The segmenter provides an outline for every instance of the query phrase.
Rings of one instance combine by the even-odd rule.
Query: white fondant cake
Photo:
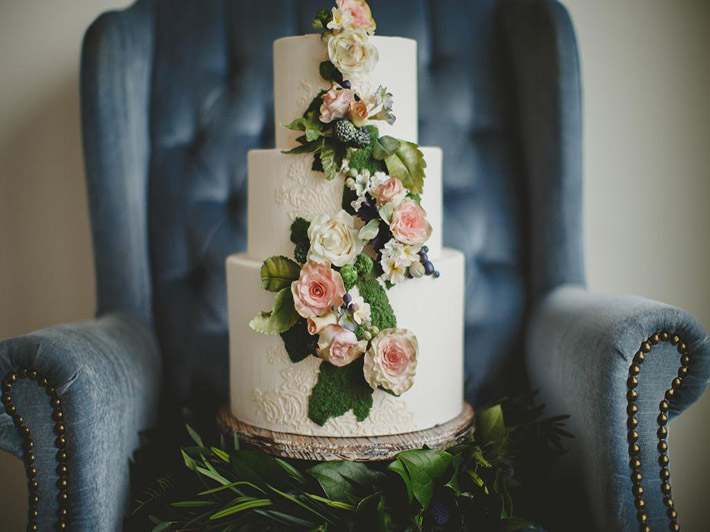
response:
[[[319,64],[329,56],[319,34],[280,38],[274,42],[274,80],[276,149],[287,149],[293,147],[298,133],[282,127],[302,114],[319,91],[327,89],[329,85],[319,74]],[[392,125],[384,123],[378,124],[381,134],[418,142],[418,127],[417,42],[411,39],[376,36],[370,39],[379,51],[379,61],[371,75],[364,79],[354,82],[354,89],[364,88],[366,92],[377,89],[379,85],[386,87],[391,93],[396,95],[397,121]]]
[[[251,151],[248,156],[248,247],[245,253],[227,258],[229,312],[231,411],[236,418],[257,427],[287,433],[339,437],[389,435],[427,429],[448,421],[460,414],[463,404],[463,330],[464,256],[458,251],[442,248],[442,154],[439,148],[420,148],[405,143],[417,143],[417,91],[416,42],[410,39],[368,36],[363,31],[353,39],[365,40],[362,50],[345,49],[345,67],[353,56],[367,62],[373,44],[379,57],[370,72],[337,82],[324,80],[318,70],[323,61],[337,63],[322,37],[315,35],[278,39],[274,44],[276,149]],[[377,179],[395,182],[392,196],[381,196],[373,183],[370,192],[356,192],[372,204],[370,218],[390,225],[389,242],[407,256],[403,275],[379,280],[396,319],[396,328],[380,330],[371,321],[354,323],[356,309],[348,292],[341,298],[338,286],[347,278],[343,264],[333,264],[334,287],[342,307],[331,306],[337,324],[312,332],[312,319],[296,304],[298,275],[287,270],[301,267],[301,277],[309,264],[321,263],[310,244],[308,259],[295,255],[290,226],[299,218],[311,221],[320,216],[354,219],[343,213],[345,185],[355,194],[358,186],[367,187]],[[328,345],[321,352],[324,330],[336,328],[352,339],[344,345],[359,352],[348,364],[359,361],[373,401],[365,416],[356,417],[355,408],[316,424],[310,414],[309,406],[324,363],[344,368],[331,357]],[[381,140],[382,158],[372,162],[399,172],[404,167],[403,179],[347,169],[347,159],[336,177],[328,181],[322,172],[312,170],[314,153],[288,154],[280,151],[306,145],[306,128],[318,128],[314,143],[327,142],[329,138],[360,149],[368,144],[353,144],[353,134],[367,131],[357,119],[357,107],[366,101]],[[292,361],[281,335],[283,324],[270,319],[278,312],[274,291],[279,299],[295,306],[302,320],[308,317],[308,332],[320,335],[317,349],[299,362]],[[354,94],[349,110],[320,108],[320,122],[297,131],[283,127],[301,116],[322,90],[329,90],[335,95]],[[392,210],[408,201],[415,221],[425,213],[426,220],[414,229],[421,232],[431,225],[425,248],[404,236],[396,238]],[[376,341],[392,330],[406,353],[404,358],[375,363]],[[340,241],[356,234],[369,218],[353,207],[360,218],[352,229],[326,236],[327,243],[344,244]],[[373,382],[378,367],[368,369],[368,355],[371,364],[396,367],[393,384]],[[383,245],[361,231],[359,237],[374,247],[365,251],[386,269]],[[421,171],[422,158],[427,163],[423,194],[415,194],[408,188],[396,194],[396,186],[416,187],[416,179],[408,177]],[[261,264],[278,255],[285,270],[266,280]],[[373,115],[390,110],[380,86],[394,99],[395,123]],[[366,277],[351,254],[346,262],[354,275]],[[337,132],[335,125],[338,119],[351,129]],[[402,140],[402,152],[389,140],[387,136]],[[336,28],[329,38],[342,33],[349,37],[348,29]],[[323,119],[330,112],[340,113],[335,121]],[[314,297],[323,297],[320,284]],[[260,314],[273,306],[272,313]]]

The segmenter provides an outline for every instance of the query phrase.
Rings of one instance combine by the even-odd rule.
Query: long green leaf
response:
[[[224,485],[198,493],[199,496],[209,495],[223,491],[228,489],[232,489],[239,486],[246,486],[256,490],[265,495],[266,492],[253,483],[245,481],[237,481],[226,485]]]
[[[259,508],[273,505],[272,500],[266,499],[253,499],[251,500],[242,502],[233,506],[227,508],[210,516],[209,520],[216,520],[244,511],[255,508]]]

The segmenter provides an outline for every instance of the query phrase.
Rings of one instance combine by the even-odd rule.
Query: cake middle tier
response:
[[[297,146],[296,138],[303,133],[289,130],[283,126],[302,116],[319,92],[330,88],[330,84],[321,77],[319,69],[320,63],[328,59],[327,47],[319,34],[281,38],[275,41],[273,46],[274,66],[274,95],[276,148],[287,149]],[[360,97],[366,98],[381,86],[394,96],[393,112],[398,119],[391,126],[382,120],[373,122],[380,130],[381,135],[388,135],[412,142],[417,142],[418,103],[417,98],[417,42],[411,39],[396,37],[375,36],[370,38],[371,42],[378,50],[379,60],[372,72],[350,80],[353,88]]]
[[[310,221],[320,214],[334,215],[341,210],[344,180],[341,176],[328,182],[322,173],[311,170],[314,155],[287,155],[278,150],[253,150],[248,153],[248,241],[247,256],[253,260],[262,261],[273,255],[293,256],[294,245],[290,240],[290,226],[298,216]],[[427,163],[425,184],[421,203],[427,213],[427,218],[433,229],[428,245],[430,259],[435,260],[441,255],[442,241],[442,152],[439,148],[421,148]]]

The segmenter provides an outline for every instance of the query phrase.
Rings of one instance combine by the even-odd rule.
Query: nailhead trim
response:
[[[54,431],[56,436],[55,445],[58,450],[57,457],[57,473],[59,477],[57,484],[57,498],[59,505],[55,529],[61,531],[67,529],[68,506],[68,481],[67,454],[65,450],[67,443],[61,400],[57,395],[56,390],[47,377],[40,375],[34,368],[23,368],[6,374],[2,382],[2,395],[1,400],[6,412],[12,419],[23,440],[24,461],[28,480],[29,506],[27,531],[38,531],[37,518],[39,514],[38,508],[39,502],[39,484],[36,479],[37,471],[35,466],[34,445],[29,427],[25,425],[22,417],[18,412],[11,395],[12,386],[22,379],[28,379],[36,382],[39,387],[44,388],[46,393],[49,397],[52,410],[52,417],[55,422]]]
[[[670,388],[664,393],[664,398],[659,404],[659,414],[657,420],[659,427],[657,431],[658,443],[658,463],[660,467],[661,491],[669,523],[668,529],[674,532],[679,532],[678,513],[675,508],[670,481],[668,446],[667,440],[668,432],[667,425],[669,418],[670,403],[675,397],[689,371],[691,359],[686,343],[676,334],[661,331],[654,334],[641,344],[629,368],[629,376],[627,380],[627,418],[629,450],[629,463],[631,470],[631,486],[640,532],[650,532],[642,482],[640,448],[637,442],[639,436],[638,432],[637,405],[638,393],[636,389],[639,383],[638,376],[647,354],[651,352],[654,346],[662,342],[669,342],[676,347],[680,355],[680,366],[676,377],[672,380]]]

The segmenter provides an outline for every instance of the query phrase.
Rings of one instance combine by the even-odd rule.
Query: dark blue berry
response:
[[[425,253],[421,253],[420,256],[421,262],[424,263],[429,262],[429,259],[427,254]]]
[[[348,80],[344,80],[341,85],[342,87],[346,89],[350,89],[351,87],[351,82]]]
[[[428,246],[424,245],[423,247],[422,245],[421,251],[425,253],[428,253],[429,249]]]
[[[439,278],[441,274],[440,273],[439,271],[435,271],[433,274],[433,275],[435,278]]]
[[[346,293],[343,297],[343,299],[344,303],[348,304],[352,302],[352,297],[350,294]]]
[[[439,526],[442,526],[447,524],[450,518],[450,511],[447,505],[442,502],[437,500],[432,503],[429,509],[429,512],[434,523]]]
[[[348,310],[350,313],[354,313],[355,311],[355,307],[353,303],[350,303],[348,306]]]
[[[423,263],[425,270],[425,274],[428,275],[432,275],[435,271],[434,264],[429,261],[425,261],[427,262],[423,262]]]

